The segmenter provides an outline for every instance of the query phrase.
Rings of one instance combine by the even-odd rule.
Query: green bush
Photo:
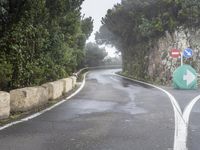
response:
[[[7,90],[7,86],[8,88],[11,81],[12,77],[12,65],[8,63],[4,60],[4,61],[0,59],[0,90]]]
[[[0,89],[7,89],[18,88],[28,86],[32,86],[55,80],[69,76],[75,71],[76,71],[84,59],[84,48],[86,40],[92,32],[93,22],[91,18],[81,19],[80,8],[83,0],[70,1],[66,0],[53,1],[47,0],[25,0],[14,1],[9,5],[8,1],[6,0],[1,2],[0,11],[1,18],[0,19],[0,32],[1,30],[0,39]]]

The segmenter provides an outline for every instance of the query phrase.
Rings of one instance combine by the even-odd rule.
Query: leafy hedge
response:
[[[0,3],[0,73],[0,90],[8,90],[14,88],[36,85],[68,76],[81,66],[84,58],[84,48],[86,39],[88,38],[92,31],[93,26],[93,22],[91,18],[81,19],[81,15],[80,11],[83,0],[6,0],[2,0]]]

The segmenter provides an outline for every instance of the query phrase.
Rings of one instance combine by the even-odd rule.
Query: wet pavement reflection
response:
[[[120,104],[115,102],[98,101],[92,100],[79,100],[81,99],[73,101],[69,104],[68,105],[68,109],[73,110],[74,114],[89,114],[94,113],[111,112],[120,113],[137,114],[145,113],[148,112],[143,109],[138,107],[137,107],[133,101],[127,103],[123,105]]]

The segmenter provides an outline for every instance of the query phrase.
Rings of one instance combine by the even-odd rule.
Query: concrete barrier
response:
[[[53,97],[54,88],[53,83],[52,85],[50,81],[49,83],[46,83],[42,85],[41,86],[45,88],[48,94],[48,100],[53,100],[54,95]]]
[[[64,85],[62,81],[60,80],[56,81],[50,83],[53,85],[53,99],[57,99],[57,98],[61,97],[64,91]]]
[[[48,92],[49,97],[50,101],[52,99],[56,99],[62,96],[62,95],[64,91],[64,84],[62,80],[57,80],[59,81],[50,82],[42,85],[42,87],[46,87],[46,88]]]
[[[19,89],[14,90],[10,91],[10,103],[11,111],[14,112],[22,112],[30,110],[39,106],[43,105],[48,102],[48,93],[46,89],[42,87],[38,86],[39,87],[30,87]]]
[[[69,77],[71,78],[73,82],[72,81],[72,86],[75,87],[77,81],[77,77],[73,76]]]
[[[9,117],[10,113],[10,94],[9,93],[0,91],[0,119],[4,119]]]
[[[50,100],[52,99],[56,99],[60,97],[65,93],[69,92],[71,90],[75,87],[77,78],[74,76],[71,77],[52,82],[47,83],[40,86],[34,87],[30,87],[19,89],[12,90],[11,89],[10,94],[5,92],[0,92],[0,119],[8,117],[10,113],[10,111],[15,112],[22,112],[30,110],[39,106],[41,106],[45,104]]]
[[[72,91],[73,86],[73,82],[74,82],[72,78],[64,78],[66,79],[61,79],[61,81],[62,81],[64,85],[63,84],[64,88],[63,94],[64,92],[64,94],[70,91],[71,89]]]

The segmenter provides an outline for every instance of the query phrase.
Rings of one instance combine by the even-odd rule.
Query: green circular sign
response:
[[[189,65],[183,65],[179,67],[174,71],[173,76],[173,83],[175,88],[184,89],[196,89],[197,87],[197,74],[195,70],[196,69],[194,69]]]

